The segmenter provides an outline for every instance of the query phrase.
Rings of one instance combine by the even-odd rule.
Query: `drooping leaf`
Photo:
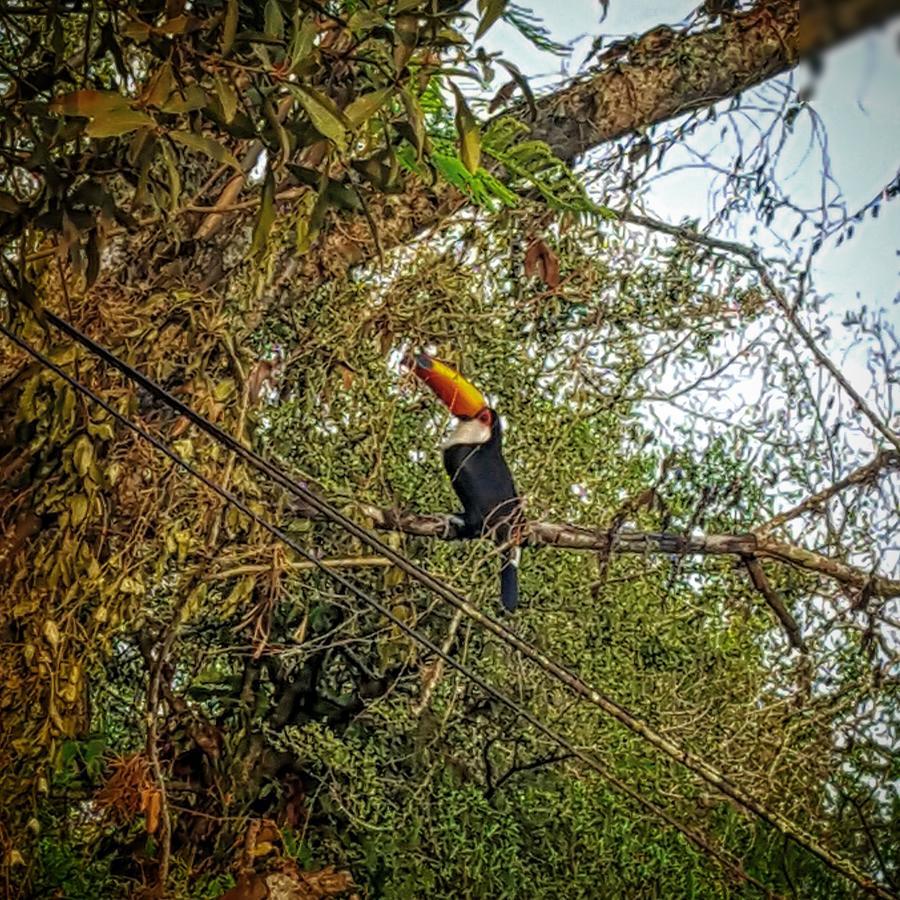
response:
[[[417,161],[421,161],[425,145],[425,123],[424,114],[418,99],[413,92],[405,88],[401,93],[401,97],[406,113],[409,124],[413,134],[417,157]]]
[[[240,165],[229,149],[216,141],[210,138],[190,132],[182,131],[173,131],[169,133],[170,139],[190,149],[201,153],[220,163],[226,164],[240,171]]]
[[[503,13],[508,4],[508,0],[479,0],[479,11],[481,15],[481,19],[474,39],[479,40],[491,27]]]
[[[480,161],[481,139],[477,121],[471,112],[460,90],[455,84],[451,84],[457,103],[455,119],[456,128],[459,138],[460,158],[468,171],[473,174],[477,171]]]
[[[216,75],[214,81],[217,96],[221,104],[225,122],[231,124],[237,110],[238,100],[237,96],[230,82],[226,78]]]
[[[137,129],[156,125],[153,119],[146,112],[125,107],[96,117],[92,119],[85,129],[86,134],[91,137],[100,138],[119,136]]]
[[[528,81],[524,76],[516,65],[500,58],[496,61],[505,68],[512,78],[515,85],[517,85],[522,92],[528,105],[530,114],[533,119],[537,116],[537,109],[534,96]]]
[[[558,288],[560,281],[560,271],[558,257],[542,239],[534,239],[529,245],[525,254],[524,267],[524,273],[529,277],[537,276],[551,289]]]
[[[85,253],[87,258],[87,262],[85,272],[85,285],[88,289],[95,283],[100,272],[101,252],[101,239],[99,231],[96,227],[89,231],[85,245]]]
[[[361,95],[350,103],[344,110],[344,115],[355,128],[363,124],[382,107],[392,93],[392,88],[384,88]]]
[[[112,113],[130,109],[127,98],[115,92],[91,90],[79,90],[55,98],[49,106],[50,111],[61,115],[91,118],[108,115]]]
[[[227,56],[233,47],[238,25],[238,0],[227,0],[223,24],[223,29],[221,45],[221,49],[223,56]]]
[[[393,57],[395,68],[399,71],[405,67],[415,49],[417,43],[419,30],[419,17],[415,15],[399,15],[395,21],[395,32],[396,40],[394,48]]]
[[[265,248],[270,231],[275,220],[275,181],[273,172],[270,167],[266,173],[263,186],[260,206],[253,232],[250,252],[250,256],[254,256]]]
[[[163,158],[169,181],[169,197],[170,211],[174,212],[177,208],[181,190],[181,180],[179,171],[171,144],[166,141],[160,142]]]
[[[340,148],[344,148],[347,143],[347,131],[350,126],[349,122],[329,97],[315,90],[298,85],[291,85],[292,90],[305,110],[317,131]]]
[[[308,217],[299,216],[297,221],[296,242],[296,253],[301,254],[307,252],[316,238],[321,227],[329,204],[328,197],[329,178],[324,172],[320,178],[318,193],[312,206]]]

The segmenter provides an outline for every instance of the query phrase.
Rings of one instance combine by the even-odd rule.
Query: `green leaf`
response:
[[[80,90],[56,97],[48,106],[51,112],[63,115],[91,118],[108,115],[116,112],[129,111],[130,107],[127,98],[115,92],[88,90]]]
[[[503,13],[508,4],[508,0],[479,0],[479,11],[482,17],[475,35],[474,40],[479,40],[491,27]]]
[[[305,20],[301,28],[295,30],[295,34],[288,54],[291,60],[290,72],[294,73],[309,59],[315,48],[315,41],[318,31],[314,20]]]
[[[278,0],[268,0],[265,6],[264,19],[264,28],[266,34],[280,40],[284,35],[284,22],[282,12]]]
[[[351,127],[349,122],[329,97],[312,89],[297,85],[292,85],[291,89],[297,97],[318,132],[341,148],[346,148],[347,142],[347,129]]]
[[[457,103],[455,122],[460,144],[460,157],[467,170],[472,174],[476,173],[480,162],[481,140],[477,122],[470,110],[461,92],[455,84],[451,84]]]
[[[221,51],[223,56],[227,56],[231,50],[233,46],[237,30],[238,18],[238,0],[227,0],[227,4],[223,24],[223,32],[221,46]]]
[[[190,132],[182,131],[174,131],[169,133],[169,137],[174,141],[190,149],[201,153],[218,162],[229,165],[241,172],[240,166],[236,159],[228,148],[210,138]]]
[[[412,91],[404,89],[400,95],[405,108],[408,120],[414,136],[417,156],[417,161],[421,161],[425,145],[425,139],[426,135],[424,114],[418,99]]]
[[[349,104],[344,111],[344,115],[355,128],[363,124],[382,107],[392,92],[393,88],[384,88],[361,95]]]
[[[179,171],[171,144],[163,140],[160,144],[165,165],[169,180],[170,211],[174,212],[177,208],[181,190],[181,181]]]
[[[163,113],[182,113],[202,108],[208,101],[207,95],[197,83],[188,84],[184,89],[175,89],[164,104],[160,108]]]
[[[328,188],[330,179],[324,172],[320,177],[318,193],[308,218],[299,216],[297,221],[296,244],[296,253],[302,254],[308,251],[317,236],[323,222],[328,206]]]
[[[275,182],[272,170],[268,168],[264,181],[259,212],[254,227],[251,246],[249,255],[254,256],[265,248],[270,231],[275,220],[275,208],[274,204],[275,192]]]
[[[141,128],[155,125],[154,120],[147,113],[125,107],[99,116],[92,119],[85,129],[86,134],[91,137],[100,138],[118,136]]]
[[[214,81],[217,96],[222,106],[225,123],[231,123],[237,110],[238,100],[236,93],[228,80],[216,74]]]

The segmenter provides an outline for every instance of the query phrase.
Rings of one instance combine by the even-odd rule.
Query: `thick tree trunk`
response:
[[[662,26],[643,35],[619,56],[592,74],[538,102],[538,114],[532,126],[532,136],[549,144],[558,156],[569,161],[606,142],[685,113],[737,95],[796,66],[802,56],[825,49],[847,37],[886,20],[899,6],[886,0],[805,3],[802,13],[797,0],[763,0],[744,15],[729,18],[721,26],[692,34],[681,34]]]

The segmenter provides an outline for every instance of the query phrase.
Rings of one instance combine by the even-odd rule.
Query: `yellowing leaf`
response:
[[[230,150],[213,139],[191,132],[181,131],[174,131],[169,133],[169,137],[174,141],[192,150],[202,153],[216,161],[229,165],[240,172],[240,166]]]
[[[236,34],[238,21],[238,0],[227,0],[227,4],[224,18],[221,48],[223,56],[227,56],[233,46]]]
[[[480,134],[476,120],[465,101],[464,97],[455,84],[450,84],[456,96],[457,105],[455,121],[460,143],[460,157],[466,169],[473,174],[477,171],[480,161]]]
[[[224,118],[226,123],[230,123],[233,119],[237,110],[238,100],[237,96],[229,81],[216,74],[215,81],[216,93],[222,106]]]
[[[146,93],[145,100],[147,104],[157,107],[161,107],[168,99],[175,87],[174,78],[170,62],[165,62],[156,72],[153,77]]]
[[[126,107],[97,117],[92,119],[85,129],[85,133],[90,137],[101,138],[119,136],[138,129],[155,125],[154,120],[146,113],[138,110],[134,110]]]
[[[43,632],[44,636],[53,649],[56,649],[60,641],[60,634],[57,626],[51,618],[44,621]]]
[[[346,147],[347,139],[346,131],[350,124],[331,99],[322,93],[296,84],[292,89],[318,132],[341,148]]]
[[[70,515],[70,522],[72,526],[77,526],[83,521],[87,514],[88,510],[88,500],[85,495],[79,493],[71,496],[68,504]]]
[[[354,127],[358,127],[363,124],[382,107],[392,92],[392,88],[384,88],[361,95],[350,103],[344,110],[344,114]]]
[[[50,111],[61,115],[91,118],[106,115],[118,111],[130,111],[128,100],[120,94],[113,92],[90,90],[80,90],[54,98],[49,107]]]
[[[74,444],[73,453],[73,460],[79,475],[83,478],[89,470],[93,459],[93,447],[90,441],[86,435],[81,435]]]
[[[167,100],[161,107],[161,111],[167,113],[182,113],[201,108],[207,104],[208,99],[202,88],[197,83],[191,83],[182,90],[174,90]]]

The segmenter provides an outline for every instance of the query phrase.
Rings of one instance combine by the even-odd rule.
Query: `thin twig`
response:
[[[892,430],[847,379],[836,365],[820,348],[810,332],[800,320],[796,309],[789,301],[782,290],[777,286],[768,269],[763,263],[757,250],[738,242],[713,238],[683,226],[675,226],[649,217],[628,212],[619,212],[619,216],[623,221],[661,232],[671,236],[742,257],[755,270],[764,286],[789,323],[807,346],[820,365],[827,369],[832,376],[879,433],[900,452],[900,434]]]

